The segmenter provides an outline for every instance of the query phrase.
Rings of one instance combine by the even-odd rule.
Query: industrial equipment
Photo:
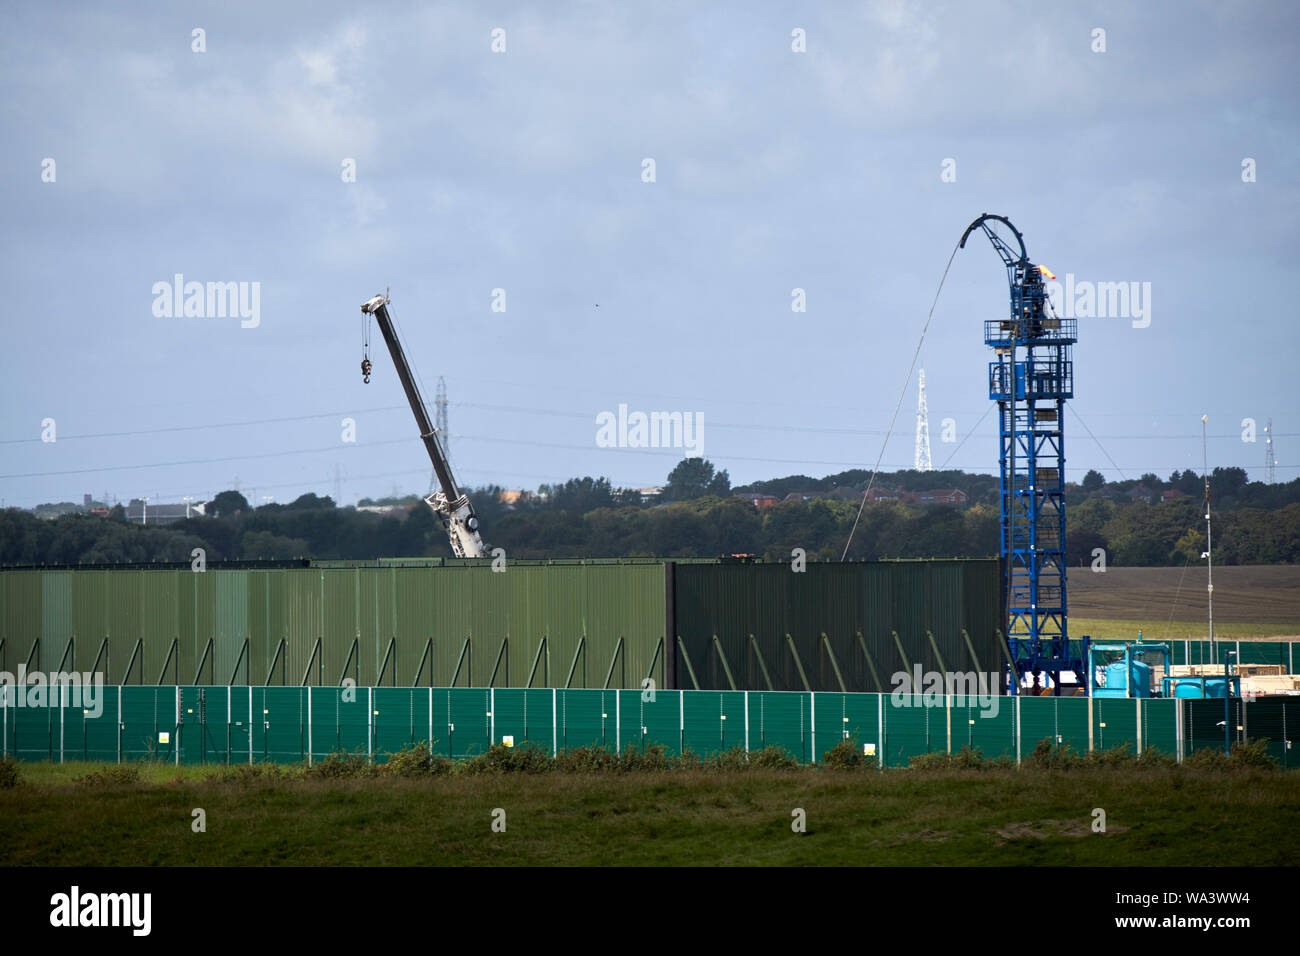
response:
[[[1155,691],[1155,668],[1160,667],[1159,675],[1163,681],[1169,672],[1171,659],[1170,645],[1163,643],[1139,642],[1092,643],[1087,650],[1089,686],[1089,695],[1100,698],[1148,698],[1165,695]]]
[[[1018,694],[1025,675],[1032,675],[1033,693],[1039,692],[1041,673],[1050,676],[1053,695],[1059,694],[1065,671],[1082,683],[1087,652],[1087,637],[1077,655],[1070,650],[1066,585],[1063,417],[1066,399],[1073,398],[1072,346],[1077,340],[1076,320],[1055,316],[1044,284],[1045,269],[1029,261],[1022,234],[1004,216],[984,214],[967,227],[958,246],[962,249],[972,232],[981,228],[1006,266],[1010,290],[1009,318],[984,322],[985,342],[996,355],[988,367],[989,397],[998,404],[1000,444],[1000,553],[1004,567],[1003,593],[1008,624],[1009,691]]]
[[[457,485],[439,440],[438,433],[430,419],[396,333],[388,310],[389,300],[387,294],[379,294],[361,305],[362,312],[375,318],[387,346],[414,415],[440,487],[424,499],[438,516],[448,535],[455,556],[476,558],[485,556],[486,548],[479,534],[479,522],[467,495],[463,494]],[[363,381],[368,382],[371,369],[369,357],[367,353],[362,360]]]

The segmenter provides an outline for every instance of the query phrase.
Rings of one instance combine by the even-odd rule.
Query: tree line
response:
[[[848,558],[994,557],[1000,548],[997,477],[950,472],[898,472],[877,476],[875,487],[921,490],[939,487],[961,488],[969,495],[965,507],[880,500],[858,507],[870,473],[855,470],[825,477],[789,476],[733,489],[778,496],[856,489],[852,497],[785,500],[761,509],[734,494],[727,473],[700,459],[686,459],[673,470],[659,496],[644,501],[640,492],[615,487],[604,477],[575,478],[507,503],[496,485],[470,491],[487,541],[513,558],[758,556],[788,561],[794,548],[802,549],[810,560],[839,560],[856,519]],[[290,503],[253,507],[238,491],[225,491],[206,504],[205,514],[159,526],[129,523],[120,505],[105,516],[69,513],[48,520],[15,508],[0,512],[0,563],[7,566],[188,562],[194,548],[203,548],[208,561],[309,558],[348,559],[406,556],[451,556],[447,539],[435,515],[415,495],[403,500],[413,507],[385,515],[339,506],[330,498],[307,493]],[[1114,565],[1175,566],[1198,561],[1205,548],[1202,477],[1184,471],[1163,482],[1150,475],[1125,483],[1085,482],[1067,486],[1067,557],[1071,565],[1090,564],[1100,549]],[[1279,486],[1247,482],[1241,469],[1222,469],[1211,474],[1216,564],[1293,563],[1300,560],[1300,480]]]

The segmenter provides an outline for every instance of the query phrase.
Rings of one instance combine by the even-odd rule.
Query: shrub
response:
[[[1023,765],[1034,769],[1051,770],[1067,770],[1081,768],[1086,763],[1070,744],[1057,745],[1049,738],[1044,738],[1038,742],[1033,752],[1024,760]]]
[[[1096,750],[1088,752],[1083,758],[1084,767],[1092,768],[1118,769],[1134,766],[1137,759],[1131,744],[1126,742],[1119,746],[1104,750]]]
[[[1177,762],[1174,756],[1153,748],[1145,748],[1135,759],[1135,766],[1144,769],[1165,769],[1177,766]]]
[[[798,762],[789,752],[778,746],[770,745],[761,749],[749,752],[749,764],[752,768],[762,770],[769,770],[792,771],[798,768]]]
[[[1196,770],[1232,771],[1249,770],[1275,770],[1279,768],[1278,762],[1267,752],[1267,742],[1259,740],[1253,741],[1248,740],[1243,743],[1238,741],[1232,744],[1230,754],[1226,754],[1218,747],[1201,749],[1188,756],[1183,762],[1184,767]]]
[[[872,769],[878,765],[875,757],[866,757],[862,751],[862,746],[854,737],[839,742],[829,750],[823,753],[823,765],[826,769],[835,770],[849,770]]]
[[[17,761],[11,758],[6,758],[0,761],[0,789],[6,789],[14,787],[19,783],[19,770]]]
[[[671,770],[673,765],[672,759],[668,757],[666,749],[663,745],[653,744],[639,749],[630,744],[618,758],[617,763],[617,769],[624,772],[659,772]]]
[[[302,776],[304,768],[274,763],[242,764],[228,765],[214,774],[212,779],[218,782],[227,783],[279,782]]]
[[[451,771],[452,761],[447,758],[433,754],[429,743],[421,741],[399,752],[389,754],[389,759],[380,766],[380,775],[388,777],[417,778],[447,774]]]
[[[928,771],[949,770],[952,766],[952,757],[945,751],[935,751],[911,756],[908,761],[908,768],[912,770]]]
[[[455,768],[456,772],[469,775],[489,773],[544,773],[554,768],[550,755],[542,748],[534,745],[526,745],[519,747],[508,747],[503,744],[495,744],[483,753],[461,761]],[[608,751],[604,751],[605,757],[609,757]]]
[[[359,753],[336,752],[329,755],[304,770],[304,777],[330,779],[353,778],[366,778],[378,776],[380,771],[366,756]]]
[[[141,778],[141,768],[135,764],[120,764],[105,767],[74,778],[74,784],[84,787],[105,787],[131,785],[139,782]]]

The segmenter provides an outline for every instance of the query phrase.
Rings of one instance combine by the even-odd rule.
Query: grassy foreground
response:
[[[22,765],[18,785],[0,790],[0,864],[7,865],[820,865],[1295,865],[1300,858],[1300,775],[1249,768],[1092,767],[1071,769],[789,770],[772,769],[450,774],[403,777],[262,776],[214,768],[149,767],[133,782],[119,782],[111,765]],[[206,810],[206,833],[191,830],[193,809]],[[1092,832],[1095,807],[1106,811],[1106,833]],[[806,812],[806,834],[791,831],[796,808]],[[505,832],[493,832],[493,810],[505,811]]]

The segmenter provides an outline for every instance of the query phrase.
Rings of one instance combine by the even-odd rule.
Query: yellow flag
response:
[[[1049,269],[1042,265],[1037,265],[1037,268],[1044,277],[1050,280],[1056,280],[1056,275]]]

